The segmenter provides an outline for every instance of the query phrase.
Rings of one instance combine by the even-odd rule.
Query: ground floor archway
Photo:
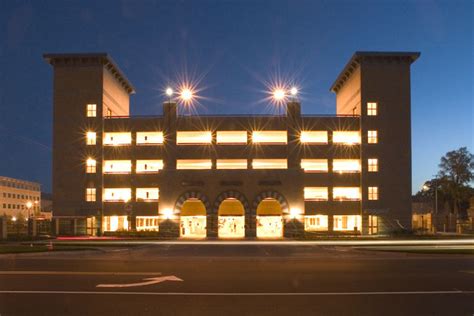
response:
[[[257,238],[283,238],[283,211],[279,201],[274,198],[268,197],[259,202],[256,211],[256,234]]]
[[[218,238],[241,238],[245,237],[245,210],[243,205],[238,199],[234,198],[227,198],[220,203],[218,210]]]
[[[206,233],[206,207],[202,201],[197,198],[189,198],[184,201],[181,207],[180,218],[180,237],[187,238],[205,238],[207,234]]]

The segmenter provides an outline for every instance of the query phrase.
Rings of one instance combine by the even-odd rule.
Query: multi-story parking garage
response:
[[[299,101],[295,98],[287,100],[284,113],[279,115],[181,115],[179,100],[171,99],[164,103],[162,116],[129,116],[129,97],[135,89],[107,54],[46,54],[45,58],[54,68],[53,210],[58,234],[91,234],[122,231],[157,231],[161,234],[187,238],[217,237],[222,238],[278,238],[313,232],[321,234],[380,234],[390,230],[411,228],[411,141],[410,116],[410,66],[418,57],[420,53],[402,52],[356,52],[330,88],[336,95],[336,115],[302,115]]]

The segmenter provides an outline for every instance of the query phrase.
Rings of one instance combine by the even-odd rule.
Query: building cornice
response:
[[[115,78],[129,94],[135,94],[135,88],[120,69],[109,54],[105,53],[68,53],[62,54],[48,53],[43,55],[43,58],[50,64],[54,66],[57,65],[70,65],[85,64],[83,65],[99,64],[103,65]]]
[[[363,51],[356,51],[353,55],[349,61],[340,73],[335,81],[332,85],[329,91],[337,93],[340,89],[351,76],[363,60],[379,60],[405,62],[412,63],[420,56],[420,52],[385,52]]]

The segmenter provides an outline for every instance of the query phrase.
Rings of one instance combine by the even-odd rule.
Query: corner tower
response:
[[[44,54],[44,59],[54,68],[53,101],[53,169],[52,181],[53,195],[53,211],[55,216],[86,217],[98,215],[102,208],[102,158],[103,118],[107,116],[129,116],[129,96],[135,92],[133,87],[108,54],[104,53],[86,53],[84,54]],[[95,201],[95,203],[85,203],[86,199]]]
[[[410,66],[421,54],[417,52],[356,52],[352,57],[332,86],[331,91],[336,93],[337,114],[355,114],[360,115],[361,151],[361,163],[362,167],[361,178],[361,208],[365,233],[374,226],[373,218],[378,217],[378,230],[411,229],[411,101]]]

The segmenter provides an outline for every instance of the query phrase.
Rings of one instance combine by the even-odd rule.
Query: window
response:
[[[178,159],[176,165],[177,163],[176,168],[179,170],[198,170],[211,169],[212,167],[212,161],[209,159]]]
[[[163,132],[137,132],[136,137],[136,141],[137,145],[152,145],[163,144],[164,139]]]
[[[130,145],[131,143],[131,133],[129,132],[107,132],[109,133],[104,133],[104,145],[113,146]]]
[[[378,216],[370,215],[369,214],[368,222],[369,220],[368,227],[368,232],[370,235],[379,233],[378,232]]]
[[[89,202],[95,202],[96,200],[96,188],[86,188],[86,201]]]
[[[252,142],[254,143],[267,144],[287,144],[287,131],[254,131],[252,134]]]
[[[304,190],[304,200],[309,201],[327,201],[328,199],[328,188],[326,187],[305,187]]]
[[[158,201],[159,197],[159,189],[157,188],[137,188],[136,191],[136,200],[139,201]]]
[[[287,169],[287,159],[254,159],[252,162],[252,168],[255,169]]]
[[[94,132],[90,132],[90,131],[86,133],[86,144],[89,145],[96,145],[96,133]]]
[[[304,169],[304,172],[317,173],[324,173],[328,172],[328,160],[326,159],[302,159],[301,162],[301,168]]]
[[[137,160],[136,163],[136,172],[139,173],[156,173],[163,169],[163,160]]]
[[[328,216],[326,215],[308,215],[306,216],[305,217],[305,231],[327,231],[328,229]]]
[[[377,103],[373,102],[369,102],[368,104],[367,102],[367,115],[370,116],[376,116],[377,114]]]
[[[371,172],[378,172],[378,159],[376,158],[369,158],[368,161],[368,171]]]
[[[131,161],[129,160],[105,160],[104,162],[104,166],[103,173],[107,173],[111,174],[116,173],[130,173],[131,171]]]
[[[129,188],[108,188],[104,189],[104,195],[103,199],[104,201],[113,202],[128,202],[131,198],[131,189]]]
[[[360,231],[361,227],[361,216],[359,215],[334,215],[333,220],[333,230],[336,231]]]
[[[216,164],[216,168],[219,169],[247,169],[247,160],[245,159],[217,159]]]
[[[333,190],[333,200],[338,201],[356,201],[360,200],[360,191],[359,187],[334,187]]]
[[[139,231],[158,231],[159,229],[159,217],[157,216],[137,216],[136,219],[136,230]]]
[[[378,134],[376,130],[369,130],[368,133],[368,143],[370,144],[374,144],[378,143]]]
[[[327,131],[302,131],[300,137],[300,141],[301,143],[310,144],[327,144],[328,142],[328,135]]]
[[[209,131],[178,131],[177,134],[177,144],[180,145],[188,145],[207,144],[211,144],[212,140],[212,133]]]
[[[368,187],[368,200],[378,200],[378,187]]]
[[[87,104],[87,117],[96,117],[97,115],[97,105],[95,104]]]
[[[361,168],[360,161],[359,159],[334,159],[333,162],[333,172],[342,173],[353,173],[360,172]]]
[[[86,173],[96,173],[96,160],[91,158],[88,158],[86,162]]]
[[[125,231],[129,230],[129,224],[127,216],[104,216],[103,219],[103,231]]]
[[[343,144],[348,145],[359,144],[360,142],[360,135],[359,131],[334,131],[333,134],[333,143],[338,144]]]
[[[247,131],[217,131],[216,136],[216,140],[217,144],[247,144]]]

